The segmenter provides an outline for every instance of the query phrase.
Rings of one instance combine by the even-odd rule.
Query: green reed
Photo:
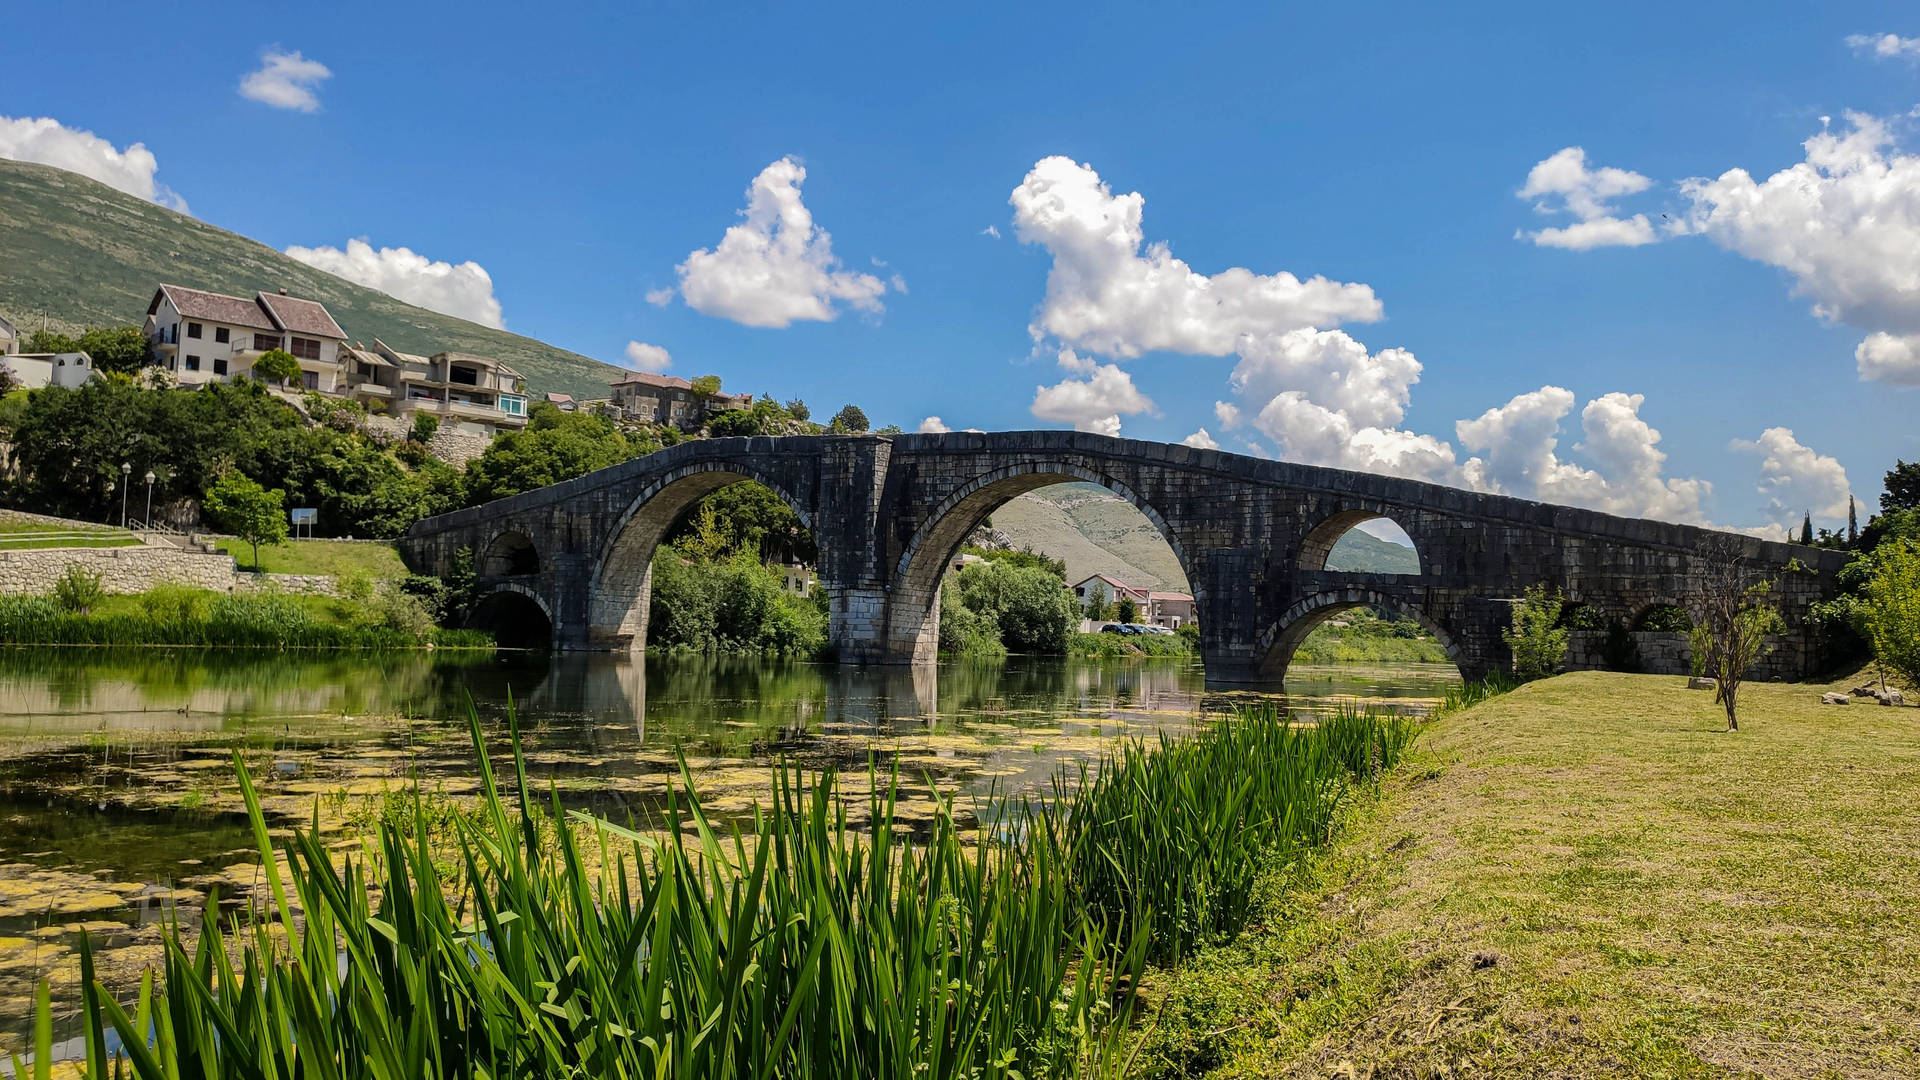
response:
[[[996,803],[969,829],[942,797],[919,838],[904,840],[896,783],[872,774],[863,815],[850,813],[835,776],[779,767],[767,805],[728,829],[709,819],[685,769],[656,828],[643,834],[532,798],[516,730],[512,742],[516,798],[501,794],[474,711],[468,713],[483,796],[477,812],[454,816],[455,873],[432,848],[427,808],[416,794],[410,821],[386,816],[364,854],[337,863],[315,828],[293,831],[281,873],[253,781],[234,757],[272,901],[221,926],[213,902],[191,950],[177,926],[167,928],[162,977],[144,981],[131,1016],[94,978],[91,950],[82,942],[87,1075],[143,1078],[694,1077],[1027,1077],[1112,1075],[1145,963],[1243,918],[1252,878],[1272,856],[1325,840],[1344,792],[1393,765],[1413,730],[1401,720],[1352,711],[1323,726],[1296,726],[1268,706],[1219,724],[1189,741],[1123,745],[1095,770],[1057,778],[1054,799]],[[122,1041],[108,1057],[107,1029]]]
[[[1434,718],[1443,717],[1475,706],[1487,700],[1518,688],[1522,683],[1503,670],[1495,669],[1481,679],[1468,681],[1450,688],[1430,715]]]

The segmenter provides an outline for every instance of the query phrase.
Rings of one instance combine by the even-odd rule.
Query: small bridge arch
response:
[[[1417,602],[1391,592],[1358,587],[1324,590],[1301,599],[1289,608],[1262,636],[1261,675],[1276,681],[1282,677],[1299,647],[1314,630],[1338,613],[1363,608],[1376,608],[1411,617],[1439,641],[1450,662],[1465,675],[1468,658],[1445,625],[1431,617]]]

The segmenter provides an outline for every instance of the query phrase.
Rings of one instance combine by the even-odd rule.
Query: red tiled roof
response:
[[[319,302],[286,295],[261,292],[257,297],[259,305],[268,311],[280,326],[292,332],[341,339],[347,336],[325,307]]]
[[[1153,591],[1148,594],[1150,600],[1184,602],[1192,602],[1194,598],[1189,594],[1165,591]]]
[[[147,313],[154,315],[163,294],[184,317],[264,330],[280,330],[265,310],[254,300],[166,284],[162,284],[157,291]]]

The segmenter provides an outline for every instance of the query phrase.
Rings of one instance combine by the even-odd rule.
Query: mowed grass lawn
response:
[[[0,550],[8,551],[68,547],[109,547],[138,545],[142,542],[130,532],[116,528],[85,523],[57,524],[49,522],[0,520]]]
[[[329,540],[292,540],[283,544],[260,547],[258,570],[271,573],[335,576],[355,572],[377,579],[405,577],[408,572],[393,545],[381,543]],[[220,550],[234,556],[243,569],[253,569],[253,547],[242,540],[225,540],[218,543]]]
[[[1920,1077],[1920,707],[1820,706],[1821,686],[1758,684],[1745,688],[1741,731],[1729,734],[1710,692],[1687,692],[1681,678],[1578,672],[1533,684],[1432,725],[1419,742],[1425,753],[1390,780],[1381,798],[1358,809],[1344,836],[1308,872],[1308,887],[1267,899],[1259,926],[1234,944],[1202,953],[1150,990],[1165,1007],[1138,1059],[1147,1074],[1245,1076]]]

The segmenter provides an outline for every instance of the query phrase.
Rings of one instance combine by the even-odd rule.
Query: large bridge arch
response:
[[[652,560],[667,533],[701,498],[737,483],[756,482],[782,500],[810,531],[814,525],[809,506],[776,478],[742,460],[697,460],[661,475],[641,489],[616,520],[594,561],[588,598],[588,641],[594,648],[639,650],[646,645],[651,593]]]
[[[1465,678],[1471,676],[1472,660],[1454,633],[1419,604],[1399,595],[1361,587],[1324,590],[1302,598],[1287,609],[1261,637],[1259,674],[1276,682],[1283,676],[1294,654],[1311,632],[1338,613],[1364,607],[1376,607],[1411,617],[1438,639],[1449,659]]]
[[[553,607],[537,590],[519,582],[499,582],[486,589],[477,599],[467,617],[466,626],[491,632],[502,648],[547,648],[553,644],[555,625]]]
[[[968,536],[996,510],[1021,495],[1056,484],[1079,482],[1093,483],[1124,498],[1152,524],[1168,544],[1191,585],[1195,576],[1180,537],[1157,507],[1129,485],[1111,476],[1070,460],[1030,460],[984,472],[955,489],[921,520],[892,569],[887,618],[887,651],[894,657],[925,663],[936,658],[938,648],[940,587],[947,567]],[[1196,591],[1195,616],[1203,627],[1206,622],[1202,599]]]

